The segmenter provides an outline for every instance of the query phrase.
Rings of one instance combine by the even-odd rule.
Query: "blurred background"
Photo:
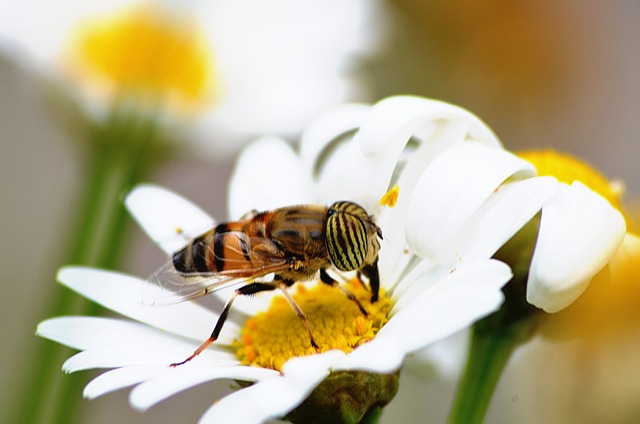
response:
[[[326,58],[323,49],[301,45],[286,47],[278,58],[292,73],[290,62],[309,60],[315,72],[300,65],[293,70],[308,75],[320,71],[339,75],[332,78],[280,77],[282,86],[262,88],[280,75],[274,65],[260,75],[267,75],[235,100],[217,100],[217,106],[203,113],[208,119],[196,119],[191,106],[180,105],[175,119],[164,109],[159,128],[183,145],[173,145],[143,178],[173,189],[197,203],[219,219],[225,219],[227,180],[240,144],[258,134],[276,132],[294,140],[307,121],[330,106],[346,100],[374,101],[393,94],[413,94],[440,99],[463,106],[481,117],[511,150],[549,147],[581,156],[609,177],[624,181],[630,210],[637,210],[640,179],[638,135],[640,131],[640,2],[628,0],[602,2],[594,0],[460,1],[395,0],[386,2],[358,2],[357,10],[342,11],[337,3],[324,14],[314,12],[318,34],[308,42],[340,42],[336,28],[341,24],[348,28],[339,37],[356,40],[347,50]],[[56,269],[62,265],[69,235],[73,233],[79,198],[87,170],[87,148],[82,139],[88,118],[99,120],[106,114],[99,104],[109,90],[102,88],[87,96],[67,94],[80,89],[61,76],[67,70],[39,56],[7,30],[0,38],[0,184],[2,235],[0,317],[1,334],[0,401],[3,410],[14,402],[18,387],[40,384],[29,374],[31,351],[48,348],[49,342],[33,337],[37,323],[46,318]],[[605,358],[621,366],[586,375],[578,370],[552,368],[544,358],[562,358],[559,364],[575,364],[571,344],[557,345],[538,339],[519,352],[507,368],[490,408],[487,422],[569,422],[573,412],[589,407],[581,422],[637,422],[640,412],[639,371],[629,355],[620,358],[610,351],[590,361],[601,363]],[[79,423],[195,422],[209,402],[213,383],[171,398],[142,415],[128,408],[126,390],[81,403]],[[385,411],[382,422],[442,422],[446,419],[456,382],[404,373],[399,395]],[[126,254],[118,269],[141,276],[150,275],[164,260],[162,254],[132,225],[125,242]],[[45,28],[49,11],[35,7],[12,17],[14,26],[55,38],[58,27]],[[240,73],[252,63],[235,62],[226,69],[225,55],[263,55],[265,46],[257,45],[253,54],[246,43],[241,47],[212,49],[219,74]],[[218,38],[250,36],[251,31],[269,31],[270,26],[261,27],[230,18],[219,26],[236,27],[235,32],[213,31]],[[269,103],[279,101],[278,89],[301,93],[283,100],[282,107]],[[287,121],[290,107],[303,103],[310,106]],[[244,85],[241,80],[216,92],[223,95]],[[253,94],[264,109],[247,110]],[[0,14],[16,11],[4,0],[0,4]],[[273,40],[289,43],[296,33],[286,33]],[[300,92],[299,88],[317,84],[317,91]],[[582,383],[563,384],[579,375]],[[273,16],[285,22],[299,18]],[[55,8],[71,7],[60,1]]]

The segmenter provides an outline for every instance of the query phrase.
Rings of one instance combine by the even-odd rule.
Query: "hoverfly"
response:
[[[296,314],[303,321],[312,346],[318,349],[305,314],[288,293],[287,288],[298,281],[309,280],[319,272],[321,282],[341,289],[349,299],[355,302],[364,315],[368,314],[355,296],[342,287],[327,272],[327,268],[334,267],[343,272],[356,271],[359,277],[367,277],[372,294],[371,302],[378,300],[379,287],[378,256],[382,234],[373,217],[357,204],[347,201],[338,201],[328,207],[319,205],[304,205],[285,207],[263,212],[252,212],[239,221],[223,223],[197,237],[183,248],[173,254],[172,260],[149,278],[151,282],[169,291],[169,302],[176,302],[199,297],[234,284],[247,283],[236,289],[225,305],[210,336],[185,360],[170,365],[175,367],[191,360],[216,341],[219,335],[235,298],[242,295],[251,295],[259,292],[280,289]],[[273,279],[269,282],[262,278],[273,273]]]

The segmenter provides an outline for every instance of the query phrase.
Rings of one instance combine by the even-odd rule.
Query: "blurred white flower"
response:
[[[100,118],[114,99],[122,101],[123,94],[147,97],[148,106],[155,112],[179,112],[178,117],[197,116],[195,128],[186,138],[213,154],[228,154],[237,150],[238,142],[263,133],[295,134],[316,114],[344,100],[363,97],[366,91],[355,76],[358,59],[373,53],[384,36],[386,23],[381,2],[372,0],[331,0],[322,2],[283,0],[264,2],[254,0],[185,2],[120,0],[112,2],[66,0],[54,3],[38,0],[4,3],[0,8],[0,50],[22,62],[23,55],[35,65],[37,73],[64,83],[90,113]],[[168,120],[177,119],[175,113],[161,115]]]

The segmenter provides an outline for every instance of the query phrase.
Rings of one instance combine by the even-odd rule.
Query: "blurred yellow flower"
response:
[[[610,261],[607,267],[595,276],[585,293],[570,307],[554,316],[554,320],[547,323],[543,328],[544,333],[555,338],[582,338],[590,344],[600,344],[606,342],[612,338],[625,337],[633,333],[639,334],[640,328],[640,309],[638,305],[640,301],[640,238],[635,234],[627,233],[622,245]]]
[[[108,93],[117,95],[132,94],[153,101],[163,101],[183,107],[198,106],[209,100],[214,81],[212,50],[195,17],[188,14],[178,13],[149,4],[124,9],[108,15],[89,19],[81,23],[71,41],[67,61],[71,72],[95,87],[104,87]]]
[[[624,192],[622,183],[616,180],[610,181],[596,169],[587,163],[571,155],[558,152],[551,149],[544,150],[532,150],[520,152],[517,155],[535,165],[538,175],[543,176],[553,176],[559,181],[566,184],[571,184],[575,181],[579,181],[606,199],[614,207],[623,213],[621,198]]]
[[[545,406],[544,410],[534,415],[528,422],[564,423],[569,422],[594,423],[608,422],[625,423],[636,423],[640,417],[637,407],[640,401],[640,370],[637,365],[640,354],[640,282],[640,237],[628,232],[622,245],[606,267],[594,277],[585,293],[569,307],[542,323],[541,332],[551,340],[571,341],[571,343],[543,344],[530,352],[528,362],[535,371],[531,393],[532,404]],[[529,374],[527,370],[520,371]]]
[[[368,0],[274,0],[267,2],[258,0],[204,1],[115,0],[111,2],[64,0],[53,3],[42,0],[24,0],[0,5],[0,54],[6,54],[16,61],[34,66],[35,74],[60,83],[75,100],[95,117],[101,120],[116,101],[138,105],[140,99],[164,120],[171,122],[186,117],[192,118],[183,139],[188,139],[198,152],[212,154],[217,158],[236,152],[243,142],[265,133],[294,136],[317,114],[343,101],[366,98],[367,90],[358,75],[360,60],[376,52],[387,30],[384,3]],[[23,62],[23,53],[29,60]]]

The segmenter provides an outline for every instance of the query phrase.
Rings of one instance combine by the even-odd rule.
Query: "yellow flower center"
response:
[[[380,205],[385,206],[392,208],[396,205],[398,199],[400,187],[396,184],[389,190],[383,195],[379,201]]]
[[[178,102],[178,108],[188,109],[209,99],[213,87],[213,63],[209,46],[194,17],[187,16],[181,11],[164,10],[149,3],[135,8],[123,10],[112,15],[83,22],[72,41],[68,54],[68,64],[79,77],[87,79],[104,90],[146,97],[153,101],[160,100]]]
[[[565,183],[570,184],[577,180],[605,198],[618,210],[622,212],[621,197],[624,191],[620,182],[610,181],[602,174],[590,165],[570,155],[564,154],[549,149],[547,150],[518,152],[518,156],[531,163],[536,167],[538,175],[543,176],[552,176]]]
[[[301,284],[297,285],[293,298],[307,316],[314,338],[322,352],[334,349],[339,349],[347,353],[373,338],[382,326],[386,324],[392,305],[391,299],[381,290],[379,300],[372,304],[370,301],[371,293],[358,279],[353,278],[345,288],[355,295],[369,314],[363,315],[356,303],[348,299],[342,291],[320,283],[311,289]],[[273,299],[269,309],[248,320],[241,333],[241,339],[234,342],[236,353],[243,364],[280,370],[286,361],[292,358],[318,353],[311,345],[310,340],[303,323],[292,310],[285,298],[278,296]]]

